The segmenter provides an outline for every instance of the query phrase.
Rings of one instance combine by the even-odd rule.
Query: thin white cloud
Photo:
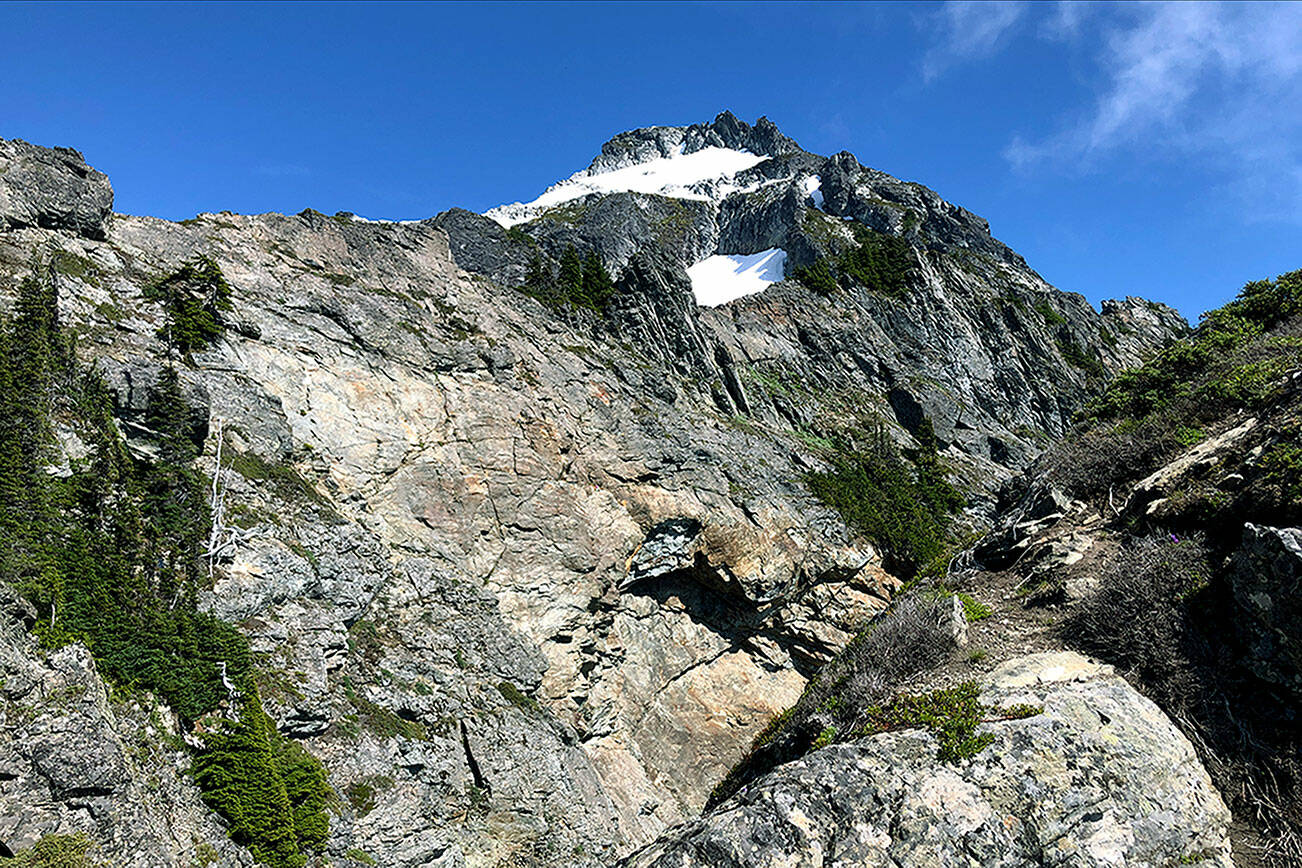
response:
[[[987,0],[981,3],[970,0],[949,0],[935,12],[934,21],[937,31],[937,40],[924,56],[922,62],[922,72],[925,80],[932,81],[952,66],[965,61],[983,58],[991,55],[1003,44],[1005,37],[1020,21],[1028,8],[1025,4],[1006,0]]]
[[[1219,3],[1165,3],[1126,7],[1108,24],[1099,55],[1102,85],[1093,105],[1055,132],[1032,138],[1014,137],[1004,154],[1020,170],[1044,165],[1088,170],[1098,168],[1101,161],[1118,153],[1194,160],[1221,173],[1232,191],[1251,199],[1260,215],[1302,217],[1302,38],[1302,3],[1257,4]]]
[[[1073,39],[1079,36],[1086,20],[1090,17],[1095,8],[1095,4],[1089,0],[1057,0],[1053,7],[1053,12],[1046,17],[1040,28],[1040,34],[1046,38],[1065,41]]]

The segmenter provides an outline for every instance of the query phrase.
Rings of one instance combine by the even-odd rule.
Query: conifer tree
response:
[[[595,251],[589,251],[583,263],[582,270],[583,298],[586,305],[599,311],[603,310],[614,296],[614,284],[601,259]]]
[[[547,301],[554,301],[553,276],[551,270],[545,262],[539,252],[535,250],[527,267],[525,277],[525,292],[534,297]]]
[[[574,299],[580,297],[583,291],[583,273],[582,262],[576,248],[570,244],[563,253],[560,260],[558,283],[560,292],[564,299]]]
[[[192,352],[206,348],[220,337],[224,330],[222,312],[232,310],[231,289],[215,260],[205,256],[186,263],[177,271],[165,277],[147,289],[145,296],[164,305],[165,325],[157,333],[168,343],[169,350],[187,358]]]

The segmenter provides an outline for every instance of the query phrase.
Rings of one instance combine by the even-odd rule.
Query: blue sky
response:
[[[117,211],[179,219],[204,211],[350,211],[376,218],[421,218],[456,205],[476,210],[536,196],[549,184],[585,166],[606,138],[629,127],[707,121],[726,107],[748,122],[766,114],[807,149],[824,154],[850,149],[863,163],[924,184],[990,220],[993,233],[1018,251],[1049,281],[1093,300],[1135,293],[1170,302],[1191,317],[1228,299],[1244,281],[1302,267],[1302,4],[811,4],[241,5],[0,4],[0,137],[76,147],[114,182]]]

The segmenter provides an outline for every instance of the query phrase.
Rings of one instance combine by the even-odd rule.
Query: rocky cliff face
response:
[[[817,444],[840,428],[882,418],[902,441],[930,417],[953,466],[980,493],[1026,462],[1112,370],[1135,361],[1184,327],[1170,309],[1132,298],[1096,313],[1082,298],[1053,290],[989,233],[985,222],[926,189],[862,167],[847,153],[826,159],[804,152],[764,120],[751,127],[725,114],[709,125],[634,131],[611,140],[589,170],[582,197],[497,212],[503,222],[457,210],[417,224],[368,223],[342,215],[203,215],[181,224],[108,213],[112,191],[75,153],[0,141],[0,287],[9,290],[40,249],[57,268],[63,318],[81,332],[80,352],[106,375],[129,441],[164,358],[159,309],[142,290],[196,255],[212,256],[235,290],[226,336],[179,371],[207,445],[200,463],[226,483],[233,541],[202,604],[246,632],[261,663],[265,705],[280,729],[323,760],[339,799],[328,851],[335,864],[431,865],[606,864],[692,815],[763,723],[798,698],[809,675],[887,603],[896,585],[874,549],[806,491],[801,477],[825,462]],[[108,859],[183,865],[200,858],[245,865],[167,752],[170,714],[146,696],[121,705],[75,647],[48,656],[23,639],[21,607],[6,606],[6,675],[0,782],[0,844],[12,850],[51,832],[86,831]],[[911,286],[901,297],[853,284],[823,296],[790,279],[712,309],[698,305],[687,268],[709,257],[781,248],[790,269],[838,255],[855,244],[851,223],[909,242]],[[551,309],[517,291],[534,253],[550,262],[569,245],[597,253],[617,278],[617,296],[604,315]],[[750,153],[751,168],[644,192],[603,189],[603,175],[717,151]],[[61,783],[50,758],[81,744],[104,762],[70,764]],[[63,707],[50,698],[64,681],[80,685],[77,703]]]

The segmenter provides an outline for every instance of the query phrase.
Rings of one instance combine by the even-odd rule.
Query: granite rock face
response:
[[[593,196],[511,227],[459,210],[413,224],[364,222],[345,215],[202,215],[184,224],[107,213],[108,182],[20,143],[1,143],[0,205],[0,297],[26,273],[32,251],[53,246],[64,320],[80,331],[79,349],[116,391],[118,421],[135,454],[149,456],[141,399],[162,368],[161,311],[143,289],[197,255],[213,257],[234,289],[231,322],[221,342],[178,369],[204,451],[199,463],[227,487],[230,545],[201,604],[245,631],[260,662],[263,703],[281,730],[323,760],[340,800],[327,855],[340,865],[356,850],[386,866],[607,864],[693,815],[765,721],[797,699],[815,668],[836,654],[899,587],[875,549],[807,493],[803,474],[826,466],[825,435],[879,416],[903,444],[926,415],[963,483],[985,491],[1026,461],[1103,380],[1063,358],[1068,345],[1093,354],[1103,373],[1137,360],[1183,327],[1162,307],[1131,300],[1100,316],[1082,298],[1053,290],[990,235],[983,221],[925,189],[863,168],[845,154],[827,160],[803,151],[765,120],[749,126],[726,114],[707,125],[634,131],[608,142],[594,168],[621,168],[663,155],[723,146],[769,157],[740,177],[689,198],[620,193]],[[164,799],[142,795],[130,756],[118,763],[125,724],[158,711],[87,704],[71,720],[39,693],[29,698],[42,725],[101,760],[82,769],[112,781],[43,783],[39,794],[0,775],[1,844],[76,825],[110,853],[138,851],[143,864],[189,865],[197,841],[232,850],[166,751],[166,727],[144,730],[142,752],[169,762]],[[713,310],[697,305],[685,267],[706,256],[783,243],[795,263],[849,243],[845,217],[899,232],[914,247],[917,281],[905,299],[858,287],[821,297],[792,280]],[[619,284],[607,315],[549,308],[517,291],[533,253],[554,259],[569,243],[601,256]],[[29,642],[7,651],[14,666],[69,673],[92,696],[108,696],[84,650],[45,655]],[[0,756],[40,762],[4,728]],[[807,178],[826,170],[820,209]],[[45,181],[13,185],[37,164]],[[101,801],[83,816],[86,789]]]
[[[69,148],[45,148],[21,141],[0,139],[0,230],[32,226],[70,232],[92,239],[103,239],[112,210],[113,192],[106,175],[88,166],[80,153]]]
[[[1032,865],[1105,866],[1232,865],[1226,831],[1231,816],[1189,744],[1166,716],[1108,668],[1066,651],[1009,660],[984,680],[981,702],[1000,708],[1026,702],[1044,710],[1024,719],[982,723],[977,731],[993,736],[987,747],[954,765],[938,763],[936,739],[924,729],[890,732],[828,747],[781,767],[702,818],[672,831],[620,864],[627,866],[817,866],[831,864],[866,866]]]

